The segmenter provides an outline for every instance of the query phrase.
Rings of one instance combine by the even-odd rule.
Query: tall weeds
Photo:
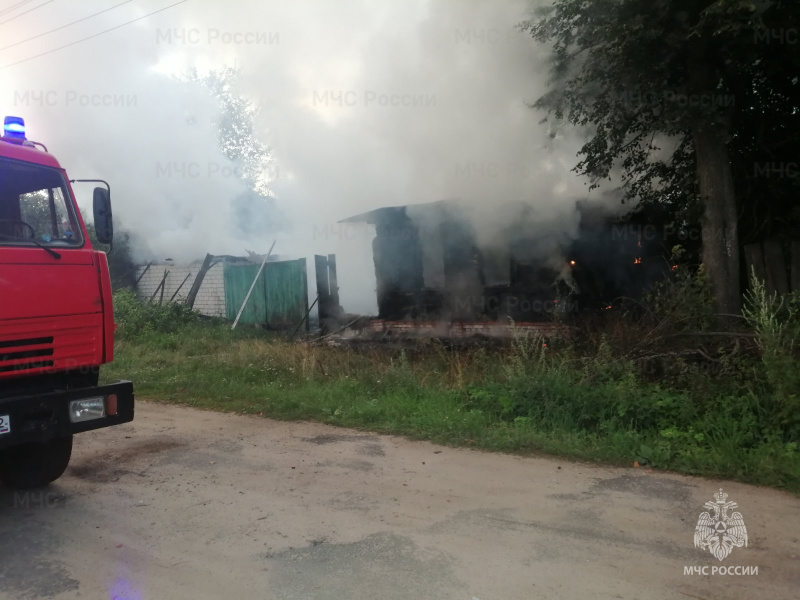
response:
[[[763,282],[758,279],[753,271],[750,278],[750,289],[745,298],[744,316],[756,335],[755,339],[761,355],[761,369],[765,383],[765,403],[776,420],[776,425],[781,428],[792,438],[796,438],[800,432],[800,295],[796,292],[787,296],[769,295]]]

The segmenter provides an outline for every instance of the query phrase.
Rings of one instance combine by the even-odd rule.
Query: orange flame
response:
[[[634,264],[641,264],[642,262],[642,258],[640,257],[634,259]]]

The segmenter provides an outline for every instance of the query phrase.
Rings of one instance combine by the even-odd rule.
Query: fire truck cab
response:
[[[70,461],[73,434],[132,421],[134,414],[133,384],[127,380],[99,386],[99,367],[113,359],[114,326],[110,277],[105,253],[93,249],[65,170],[43,145],[26,140],[24,120],[6,116],[0,143],[0,482],[17,489],[43,486],[60,477]],[[113,233],[110,192],[105,186],[94,189],[94,224],[99,242],[111,244]]]

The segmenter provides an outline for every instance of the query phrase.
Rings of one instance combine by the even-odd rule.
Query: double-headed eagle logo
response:
[[[721,561],[729,555],[734,547],[747,546],[748,540],[747,532],[741,513],[737,511],[728,516],[728,511],[739,507],[737,503],[727,501],[728,494],[721,490],[713,495],[717,502],[705,502],[704,507],[714,512],[703,512],[700,516],[695,529],[694,538],[695,547],[707,550],[719,560]]]

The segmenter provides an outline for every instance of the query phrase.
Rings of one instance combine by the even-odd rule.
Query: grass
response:
[[[634,461],[657,468],[781,487],[800,493],[800,458],[797,420],[788,409],[796,396],[775,397],[768,376],[759,376],[759,362],[731,363],[731,371],[713,374],[687,366],[668,383],[643,377],[632,360],[621,357],[603,337],[591,352],[579,351],[567,342],[520,337],[508,348],[477,347],[453,349],[431,341],[406,350],[373,345],[364,350],[287,342],[253,330],[231,332],[224,324],[200,322],[192,316],[173,317],[167,330],[155,330],[146,315],[133,319],[124,311],[158,310],[154,307],[126,306],[123,298],[120,332],[114,363],[105,368],[105,379],[126,378],[134,380],[138,397],[208,409],[294,420],[309,420],[430,440],[445,444],[515,452],[539,452],[604,463],[631,465]]]

